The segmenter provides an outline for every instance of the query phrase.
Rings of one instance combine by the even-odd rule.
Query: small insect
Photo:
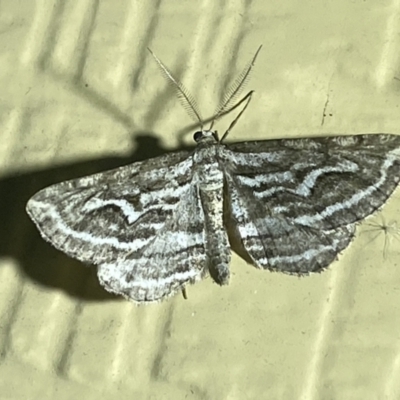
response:
[[[400,242],[400,227],[397,222],[398,221],[392,220],[387,223],[383,215],[379,215],[379,222],[375,221],[371,221],[365,224],[369,226],[363,230],[363,233],[368,233],[373,234],[368,243],[378,238],[382,234],[384,235],[383,256],[384,259],[387,259],[388,257],[392,241],[395,239]]]
[[[298,275],[304,275],[325,269],[352,240],[356,223],[382,206],[398,184],[400,176],[400,136],[386,134],[252,141],[225,145],[224,140],[250,102],[252,90],[236,104],[260,49],[227,91],[208,129],[204,129],[204,123],[194,99],[157,57],[153,55],[160,69],[174,87],[189,114],[199,122],[200,129],[192,135],[198,147],[192,152],[182,151],[121,167],[117,169],[53,185],[38,192],[28,202],[27,211],[43,238],[68,255],[83,262],[97,265],[99,282],[109,291],[138,303],[156,302],[168,297],[209,274],[217,284],[224,285],[229,283],[230,241],[237,241],[249,261],[258,268]],[[213,128],[214,122],[241,104],[242,109],[220,140]]]

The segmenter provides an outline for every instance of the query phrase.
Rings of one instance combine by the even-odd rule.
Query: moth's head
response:
[[[197,144],[202,143],[204,144],[209,143],[218,143],[219,141],[218,135],[216,131],[206,130],[202,130],[194,133],[193,138]]]

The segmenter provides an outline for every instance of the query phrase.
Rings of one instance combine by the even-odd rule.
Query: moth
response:
[[[398,185],[400,174],[400,136],[385,134],[251,141],[225,145],[224,140],[250,102],[252,91],[235,104],[255,62],[259,50],[228,90],[216,112],[209,129],[205,129],[195,101],[184,86],[176,80],[164,64],[152,53],[160,69],[174,88],[189,114],[199,121],[200,129],[192,135],[198,147],[192,152],[180,151],[93,175],[56,184],[39,191],[27,202],[27,212],[37,227],[42,237],[64,253],[83,262],[97,265],[98,280],[108,290],[137,303],[150,303],[165,299],[209,274],[218,285],[229,283],[230,242],[237,243],[246,260],[258,268],[298,275],[305,275],[325,269],[352,240],[356,223],[381,207]],[[213,126],[216,120],[242,104],[241,110],[220,140]]]

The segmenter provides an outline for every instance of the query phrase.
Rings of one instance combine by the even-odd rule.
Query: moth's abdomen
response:
[[[200,188],[200,195],[205,217],[205,235],[206,243],[205,243],[207,259],[207,266],[210,274],[216,283],[223,285],[229,283],[229,276],[230,248],[227,234],[223,221],[223,186],[215,187],[219,181],[215,182]]]

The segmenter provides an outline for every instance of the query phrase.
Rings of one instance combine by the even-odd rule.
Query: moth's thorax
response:
[[[199,145],[196,149],[193,158],[196,177],[200,190],[208,191],[223,188],[224,174],[222,169],[218,160],[218,153],[221,147],[221,145],[217,142],[216,142],[205,145]]]

